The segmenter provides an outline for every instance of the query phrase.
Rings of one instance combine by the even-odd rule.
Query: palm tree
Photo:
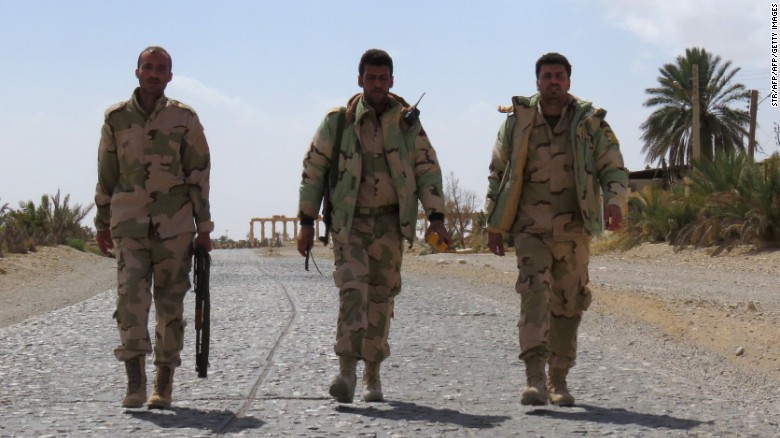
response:
[[[659,70],[658,87],[644,90],[650,96],[644,103],[645,107],[654,108],[653,112],[640,127],[644,131],[641,138],[645,142],[642,150],[648,163],[667,158],[670,165],[685,165],[691,161],[693,149],[692,134],[693,119],[692,102],[692,66],[698,63],[701,148],[701,159],[711,161],[716,154],[727,152],[745,151],[744,139],[747,135],[749,115],[746,109],[733,106],[748,101],[749,93],[743,84],[731,82],[740,70],[739,66],[732,68],[730,61],[722,62],[720,57],[712,54],[701,48],[687,48],[684,56],[678,56],[675,64],[666,64]]]

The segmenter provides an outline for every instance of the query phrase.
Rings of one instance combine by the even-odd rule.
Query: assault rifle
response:
[[[209,350],[210,328],[210,304],[209,281],[209,273],[211,261],[210,255],[203,246],[199,245],[195,248],[194,267],[195,312],[196,348],[196,370],[198,377],[203,378],[207,377]]]

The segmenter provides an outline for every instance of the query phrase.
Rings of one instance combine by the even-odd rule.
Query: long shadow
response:
[[[237,431],[260,428],[266,423],[250,416],[235,418],[235,412],[227,410],[204,410],[182,407],[174,407],[168,410],[127,410],[126,414],[140,420],[151,422],[162,428],[188,428],[206,430],[216,433],[223,433],[227,424],[230,431]]]
[[[336,409],[340,412],[356,414],[374,418],[393,420],[422,421],[453,424],[463,427],[477,429],[489,429],[511,418],[507,416],[483,415],[474,415],[451,409],[439,409],[406,402],[390,401],[376,406],[390,406],[392,409],[384,409],[372,406],[366,407],[358,407],[339,405]]]
[[[525,414],[565,420],[582,421],[623,425],[633,424],[649,428],[662,428],[680,430],[689,430],[703,424],[713,424],[713,421],[706,422],[690,419],[678,418],[667,415],[659,415],[634,412],[619,408],[606,408],[578,403],[573,409],[579,408],[583,410],[567,410],[535,409]]]

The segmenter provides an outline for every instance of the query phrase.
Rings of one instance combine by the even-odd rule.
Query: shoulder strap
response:
[[[330,181],[330,188],[335,187],[338,180],[338,160],[340,152],[340,145],[344,128],[346,108],[344,107],[340,107],[337,117],[337,123],[335,137],[332,149],[331,164],[331,168],[329,173]]]

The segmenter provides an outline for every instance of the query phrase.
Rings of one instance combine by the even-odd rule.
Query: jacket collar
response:
[[[364,98],[365,97],[361,95],[357,104],[355,114],[355,124],[360,123],[363,117],[365,117],[374,110],[365,102]],[[386,108],[382,113],[383,117],[387,117],[388,115],[396,113],[400,111],[402,105],[396,100],[392,96],[388,96],[388,104]]]
[[[139,101],[140,87],[137,87],[133,92],[131,99],[132,104],[134,108],[142,114],[146,114],[146,113]],[[155,103],[155,107],[151,114],[147,114],[148,117],[159,112],[162,108],[166,106],[168,101],[167,97],[163,94]]]

